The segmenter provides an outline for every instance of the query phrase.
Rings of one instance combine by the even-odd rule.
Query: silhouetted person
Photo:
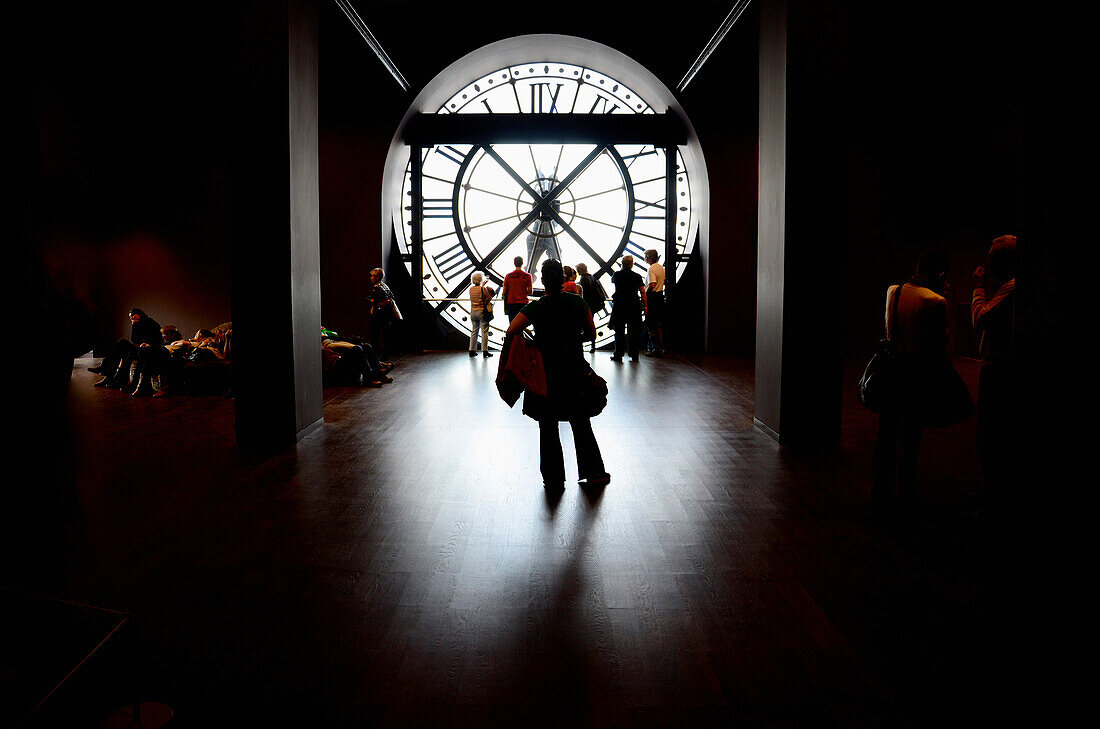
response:
[[[948,339],[948,326],[945,277],[949,262],[945,254],[932,248],[920,255],[915,275],[907,283],[888,287],[886,303],[886,335],[892,350],[900,356],[895,397],[880,411],[878,434],[874,452],[874,480],[871,501],[878,511],[887,507],[895,495],[903,508],[914,506],[916,501],[916,478],[919,446],[925,425],[924,399],[929,393],[929,382],[939,368]]]
[[[971,305],[972,324],[981,337],[979,351],[983,362],[979,380],[977,438],[978,453],[982,466],[983,486],[982,501],[987,504],[1003,497],[1003,490],[1011,483],[1017,468],[1016,452],[1019,446],[1015,396],[1015,370],[1013,362],[1014,296],[1017,261],[1016,236],[1006,234],[993,241],[984,264],[974,271]]]
[[[662,322],[664,317],[665,305],[665,268],[658,263],[660,253],[655,249],[650,249],[645,252],[645,259],[648,264],[646,291],[646,310],[645,323],[650,341],[650,346],[646,352],[647,356],[663,356],[664,351]]]
[[[133,307],[128,314],[131,324],[130,338],[117,341],[99,366],[91,369],[104,377],[93,386],[120,388],[129,384],[129,371],[131,362],[136,358],[138,349],[143,347],[158,346],[162,344],[161,326],[141,309]]]
[[[590,274],[586,263],[577,263],[576,268],[578,275],[578,283],[581,288],[581,294],[587,304],[594,317],[603,311],[606,304],[607,295],[605,290],[598,280]],[[595,352],[595,336],[590,341],[590,352]]]
[[[487,305],[490,301],[493,293],[491,289],[483,285],[484,278],[482,273],[476,272],[471,275],[471,285],[468,290],[470,305],[470,314],[471,330],[469,342],[469,353],[470,357],[476,357],[477,353],[479,333],[481,338],[481,351],[483,356],[487,358],[493,356],[488,350],[490,321],[486,309]]]
[[[502,287],[502,298],[505,304],[505,311],[510,323],[519,312],[529,301],[529,297],[533,291],[533,279],[530,273],[523,270],[524,258],[517,255],[514,259],[514,270],[505,275]]]
[[[646,309],[646,292],[644,282],[641,276],[633,270],[634,258],[628,254],[622,257],[621,269],[613,274],[611,278],[614,289],[610,322],[615,334],[612,361],[621,362],[624,354],[629,354],[632,361],[637,361],[641,336],[642,316]]]
[[[393,324],[402,318],[391,290],[383,281],[385,275],[382,268],[374,268],[369,273],[371,288],[370,297],[371,343],[379,358],[384,359],[390,354],[387,348]]]
[[[557,490],[563,488],[565,477],[564,461],[558,426],[559,421],[570,422],[576,451],[579,479],[591,486],[604,486],[610,481],[588,416],[581,413],[576,393],[581,389],[582,378],[588,369],[580,344],[595,334],[595,328],[590,310],[580,296],[561,292],[564,281],[561,262],[550,258],[542,264],[541,275],[546,294],[523,308],[509,326],[507,336],[517,336],[529,323],[535,327],[535,343],[542,355],[547,383],[547,396],[543,398],[529,392],[524,395],[523,413],[539,421],[540,437],[540,468],[547,490]]]

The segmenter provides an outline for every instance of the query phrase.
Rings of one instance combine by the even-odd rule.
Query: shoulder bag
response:
[[[868,362],[858,383],[858,396],[861,404],[876,413],[881,412],[895,401],[900,366],[899,355],[893,349],[886,332],[877,344],[877,349]],[[898,286],[892,309],[892,318],[897,325],[898,308],[905,283]]]

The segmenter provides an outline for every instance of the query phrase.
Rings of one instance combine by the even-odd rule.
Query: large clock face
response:
[[[514,268],[513,259],[519,255],[535,279],[535,297],[542,293],[537,268],[549,256],[575,269],[582,262],[610,294],[610,277],[624,254],[633,254],[637,271],[645,275],[644,250],[656,248],[664,259],[667,211],[665,149],[648,145],[530,144],[442,145],[422,150],[423,297],[443,319],[463,333],[470,333],[468,289],[472,272],[483,272],[489,285],[499,288],[504,276]],[[656,113],[628,87],[591,69],[564,63],[539,62],[509,66],[474,80],[445,101],[437,113]],[[676,198],[677,274],[681,272],[694,241],[689,171],[677,152]],[[411,167],[406,170],[402,193],[404,204],[399,242],[405,254],[412,250]],[[598,345],[610,341],[609,306],[595,313]],[[490,331],[490,342],[500,345],[508,319],[499,315]]]

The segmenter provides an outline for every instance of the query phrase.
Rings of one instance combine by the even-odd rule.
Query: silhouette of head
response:
[[[547,259],[541,266],[541,281],[547,293],[556,293],[560,291],[564,282],[563,268],[561,262],[555,259]]]
[[[918,258],[916,274],[928,279],[928,288],[941,293],[945,290],[945,278],[949,265],[949,260],[945,253],[940,249],[933,247],[922,252]]]
[[[523,266],[524,261],[522,256],[515,256],[514,261],[514,267],[519,268]]]
[[[987,257],[986,267],[989,273],[1001,283],[1016,277],[1017,259],[1017,240],[1015,235],[1005,235],[997,238],[993,241]]]

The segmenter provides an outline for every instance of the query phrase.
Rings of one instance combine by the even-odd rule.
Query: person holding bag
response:
[[[879,511],[887,509],[895,497],[903,509],[912,509],[917,499],[916,478],[919,446],[925,427],[943,427],[961,422],[973,414],[973,401],[945,351],[948,340],[946,289],[945,278],[949,263],[945,253],[931,248],[919,256],[916,273],[909,282],[889,287],[887,293],[885,324],[886,335],[893,357],[890,367],[888,396],[880,403],[878,435],[874,452],[874,482],[872,490],[872,505]]]
[[[493,315],[491,302],[492,290],[482,285],[484,278],[482,273],[476,272],[471,275],[471,285],[468,291],[470,307],[471,330],[469,344],[469,357],[476,357],[477,353],[478,337],[479,329],[481,336],[481,349],[483,357],[488,358],[494,355],[488,351],[489,325]]]
[[[531,387],[524,387],[523,413],[539,422],[540,442],[540,467],[546,491],[556,493],[564,489],[565,473],[564,457],[559,432],[559,422],[568,422],[571,426],[576,453],[579,480],[587,488],[599,489],[611,482],[589,419],[606,405],[606,383],[593,372],[584,357],[580,345],[595,335],[595,327],[590,309],[579,296],[561,291],[565,281],[562,264],[554,259],[548,259],[541,265],[541,280],[547,294],[523,308],[511,322],[507,331],[506,351],[509,355],[527,325],[534,325],[534,343],[541,357],[545,377],[546,395],[539,394]],[[502,381],[504,373],[500,371],[498,381]]]

